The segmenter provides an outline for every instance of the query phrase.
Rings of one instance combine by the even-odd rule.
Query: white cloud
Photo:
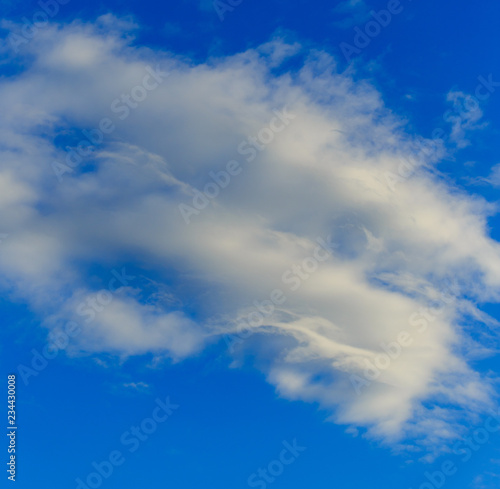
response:
[[[456,144],[458,148],[463,148],[469,145],[470,141],[466,137],[468,132],[486,127],[486,123],[479,124],[478,121],[482,118],[483,114],[476,97],[472,96],[460,91],[452,91],[447,94],[447,101],[452,104],[453,109],[445,113],[445,120],[451,124],[450,140]]]
[[[490,184],[495,187],[500,187],[500,164],[497,164],[492,167],[490,175],[487,177],[486,182]]]
[[[128,263],[136,269],[154,270],[153,295],[160,296],[165,290],[155,282],[173,283],[164,304],[144,300],[124,287],[81,333],[78,348],[93,352],[106,351],[124,355],[148,352],[180,358],[190,355],[225,332],[231,333],[254,302],[268,299],[273,289],[282,289],[287,299],[247,343],[257,351],[269,379],[285,397],[319,402],[331,411],[335,421],[369,429],[372,435],[386,439],[423,438],[436,448],[457,433],[459,420],[487,408],[493,400],[492,386],[466,363],[469,340],[461,322],[467,313],[491,326],[492,321],[477,309],[477,303],[499,300],[500,246],[487,235],[487,219],[495,207],[437,180],[424,168],[391,191],[384,177],[411,153],[417,138],[405,133],[403,123],[383,107],[380,94],[367,83],[335,72],[335,61],[324,52],[301,53],[304,65],[296,72],[275,76],[272,69],[288,56],[298,55],[298,46],[278,42],[234,56],[195,65],[169,54],[130,46],[124,33],[103,34],[102,25],[77,25],[47,28],[28,47],[23,71],[0,81],[0,142],[2,165],[0,176],[0,231],[10,234],[0,252],[1,284],[52,320],[82,318],[75,312],[78,304],[105,284],[96,283],[92,268],[111,269]],[[192,204],[193,192],[212,180],[208,172],[224,170],[228,161],[237,159],[244,170],[187,226],[178,210],[179,203]],[[51,164],[66,159],[65,147],[77,144],[83,137],[82,130],[96,128],[105,116],[117,126],[96,148],[91,157],[57,182]],[[383,352],[382,343],[394,342],[407,329],[414,341],[358,396],[349,379]],[[296,117],[249,163],[237,150],[239,144],[268,125],[276,109],[285,108]],[[158,66],[170,75],[121,121],[110,103],[142,83],[148,66]],[[317,240],[331,235],[338,248],[293,290],[282,279],[283,273],[312,256]],[[421,308],[434,304],[450,277],[459,283],[460,299],[445,305],[433,320],[422,318]],[[411,321],[427,321],[428,328],[419,334]],[[471,113],[465,124],[475,124],[478,116]],[[450,403],[461,411],[438,407]]]
[[[128,388],[142,392],[148,391],[150,387],[147,383],[140,381],[138,382],[133,382],[123,383],[123,387]]]

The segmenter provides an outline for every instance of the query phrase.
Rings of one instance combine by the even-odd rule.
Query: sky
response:
[[[0,253],[1,361],[5,382],[15,374],[15,434],[5,438],[5,487],[96,488],[322,488],[497,489],[500,477],[499,331],[500,311],[500,249],[498,128],[500,124],[499,4],[491,0],[480,4],[402,0],[334,2],[219,0],[77,2],[73,0],[0,1]]]

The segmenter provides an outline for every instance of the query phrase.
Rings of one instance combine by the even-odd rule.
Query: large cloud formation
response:
[[[380,94],[368,84],[338,71],[332,56],[277,39],[243,53],[198,64],[172,54],[134,46],[129,25],[108,15],[91,24],[51,25],[14,55],[5,39],[2,49],[3,60],[12,64],[12,75],[0,79],[0,231],[7,234],[0,252],[1,286],[14,297],[27,302],[49,328],[71,318],[85,326],[77,339],[80,350],[128,355],[150,352],[178,359],[194,354],[208,342],[229,337],[235,359],[248,348],[255,349],[270,381],[284,397],[313,401],[330,410],[334,421],[368,429],[370,434],[386,440],[413,439],[437,447],[456,436],[460,422],[490,407],[494,401],[493,381],[475,372],[467,358],[495,335],[496,321],[478,309],[478,304],[499,301],[500,247],[487,234],[487,219],[496,209],[481,198],[470,196],[439,177],[432,169],[446,149],[440,140],[427,147],[423,139],[405,132],[404,124],[384,106]],[[144,301],[141,282],[124,283],[100,297],[105,306],[89,311],[88,300],[108,285],[110,270],[125,267],[132,275],[142,270],[152,295],[168,300]]]

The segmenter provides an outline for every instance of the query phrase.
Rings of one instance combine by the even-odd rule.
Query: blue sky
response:
[[[296,488],[495,488],[500,478],[498,381],[498,339],[500,288],[499,154],[500,76],[497,3],[487,0],[480,5],[402,1],[285,2],[211,1],[53,3],[3,1],[0,52],[0,274],[2,327],[2,372],[17,375],[16,483],[18,487],[121,488],[149,487]]]

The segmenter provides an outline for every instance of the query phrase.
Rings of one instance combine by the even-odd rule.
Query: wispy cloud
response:
[[[486,127],[486,123],[479,123],[483,113],[476,98],[461,91],[450,91],[447,96],[447,101],[451,103],[452,109],[444,114],[444,120],[451,124],[451,128],[450,139],[456,144],[458,148],[463,148],[469,145],[470,141],[467,138],[467,133],[471,131],[481,129]]]
[[[141,381],[137,382],[132,382],[124,383],[122,384],[124,388],[131,389],[141,392],[145,392],[149,391],[150,386],[146,383]]]

